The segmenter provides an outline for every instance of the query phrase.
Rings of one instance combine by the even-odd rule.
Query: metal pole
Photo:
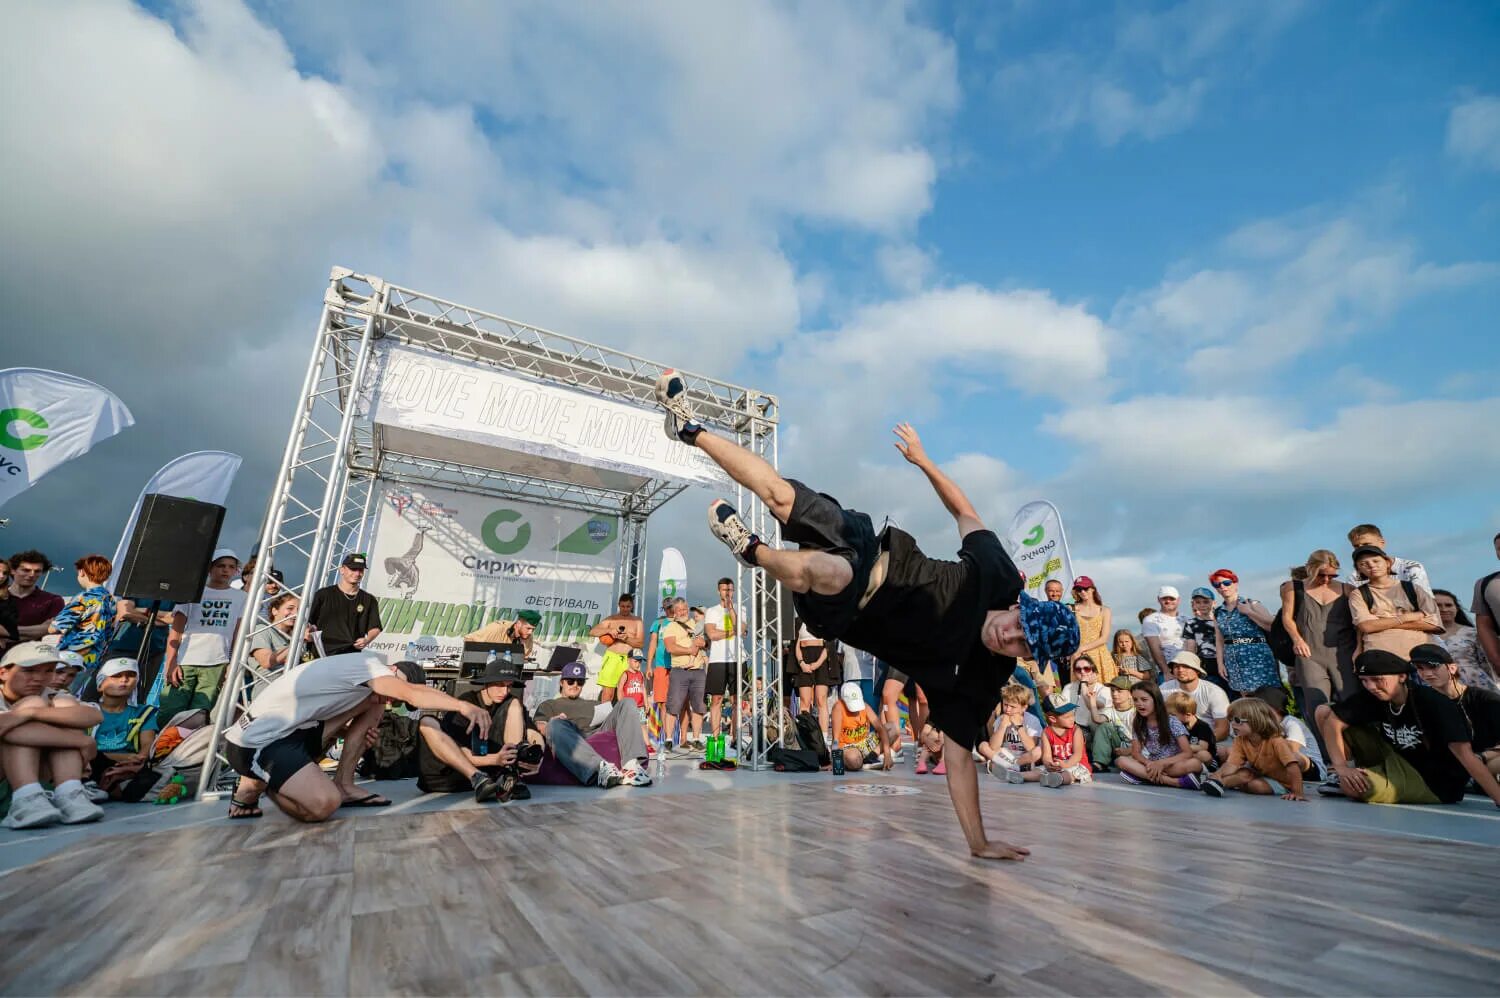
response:
[[[161,601],[153,599],[150,608],[136,659],[140,680],[138,688],[149,690],[155,679],[155,669],[148,675],[147,671],[149,664],[148,659],[151,641]]]

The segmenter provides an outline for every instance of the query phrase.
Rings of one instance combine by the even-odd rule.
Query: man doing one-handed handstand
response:
[[[761,568],[792,592],[796,611],[816,637],[846,641],[910,675],[926,692],[931,710],[930,723],[945,734],[948,789],[971,853],[980,858],[1021,860],[1028,849],[985,837],[972,751],[1020,656],[1043,663],[1066,663],[1080,641],[1076,618],[1064,604],[1036,600],[1023,592],[1023,578],[993,532],[985,528],[965,494],[928,457],[915,430],[908,423],[895,427],[898,451],[925,474],[957,524],[962,540],[957,562],[928,558],[907,532],[890,525],[877,534],[869,515],[842,508],[834,498],[782,477],[767,461],[696,423],[681,374],[668,369],[658,380],[655,397],[666,411],[666,434],[701,449],[738,483],[755,493],[783,526],[783,536],[800,550],[775,549],[750,532],[731,505],[718,499],[709,506],[710,531],[747,564]]]

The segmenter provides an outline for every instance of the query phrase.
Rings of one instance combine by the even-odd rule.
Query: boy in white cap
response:
[[[214,552],[203,594],[198,602],[176,606],[168,639],[164,663],[166,687],[160,701],[161,713],[168,717],[189,709],[211,710],[221,687],[232,647],[247,601],[246,592],[230,587],[239,574],[239,560],[233,549],[221,548]]]
[[[834,738],[834,750],[843,752],[846,770],[858,770],[867,765],[873,765],[883,757],[882,769],[889,770],[893,764],[891,741],[885,725],[881,723],[876,713],[864,700],[860,684],[848,680],[840,686],[839,697],[832,714],[832,727]]]
[[[102,719],[94,734],[98,754],[92,764],[93,779],[106,789],[112,789],[123,781],[138,774],[146,765],[159,728],[156,709],[146,704],[133,704],[129,702],[138,682],[139,668],[136,660],[131,658],[114,658],[102,665],[96,675]]]
[[[85,767],[95,754],[94,742],[88,731],[100,722],[99,710],[51,687],[61,655],[55,647],[36,641],[17,644],[0,659],[0,775],[14,790],[4,826],[13,829],[35,828],[60,822],[71,824],[97,820],[104,812],[90,800],[82,783]],[[41,785],[45,778],[56,787],[50,799]]]

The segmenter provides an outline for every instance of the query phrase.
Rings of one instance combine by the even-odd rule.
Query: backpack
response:
[[[1413,610],[1420,611],[1420,604],[1418,600],[1415,585],[1409,580],[1399,580],[1401,585]],[[1373,613],[1375,609],[1375,600],[1368,581],[1359,587],[1361,593],[1368,609]]]
[[[786,748],[782,746],[774,746],[767,751],[767,761],[772,764],[774,770],[780,772],[816,772],[820,770],[817,756],[813,751]]]
[[[387,710],[379,722],[376,744],[365,752],[358,765],[358,772],[367,778],[382,780],[410,778],[418,775],[418,719]]]
[[[798,742],[802,750],[813,752],[820,767],[831,765],[831,758],[827,744],[819,725],[817,713],[811,710],[800,713],[795,720]]]
[[[1291,637],[1286,628],[1282,614],[1278,611],[1273,616],[1273,621],[1267,639],[1268,644],[1276,660],[1289,668],[1294,667],[1296,658]],[[1303,605],[1304,593],[1304,583],[1294,580],[1292,584],[1294,593],[1293,619],[1295,620]]]

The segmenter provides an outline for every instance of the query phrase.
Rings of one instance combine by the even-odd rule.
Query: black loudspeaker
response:
[[[201,597],[213,552],[216,547],[225,511],[223,506],[158,494],[143,496],[141,509],[122,565],[118,567],[116,595],[140,602],[159,600],[183,604],[197,602]]]

